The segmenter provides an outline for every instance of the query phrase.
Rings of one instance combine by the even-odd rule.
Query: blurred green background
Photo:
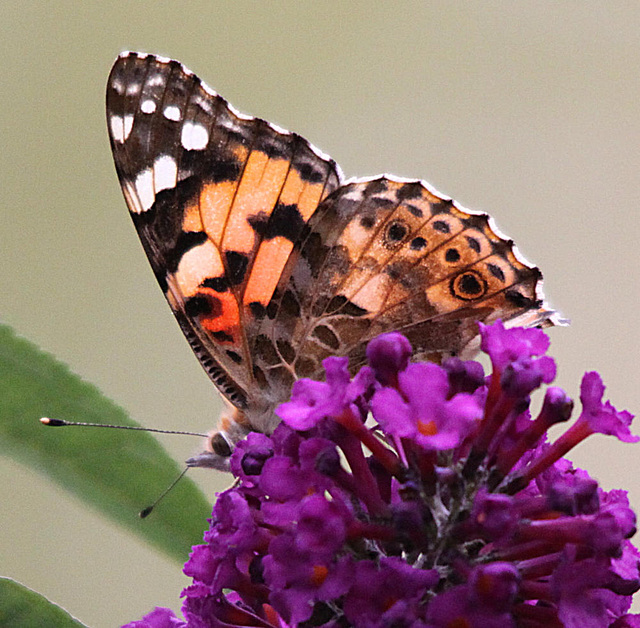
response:
[[[533,1],[395,2],[44,2],[6,0],[0,4],[0,82],[1,163],[0,316],[124,406],[142,425],[207,431],[220,409],[215,391],[182,336],[153,277],[126,210],[113,168],[104,119],[104,86],[113,58],[125,48],[154,52],[179,59],[239,108],[304,135],[341,164],[347,176],[389,173],[423,178],[469,207],[490,211],[500,226],[545,273],[548,299],[574,322],[570,328],[551,330],[552,354],[559,360],[559,383],[576,397],[583,370],[598,368],[608,386],[607,394],[617,407],[639,412],[640,192],[640,5],[635,2]],[[180,609],[178,594],[187,581],[178,567],[93,514],[33,471],[0,459],[0,571],[44,593],[93,627],[107,627],[138,618],[157,604]],[[605,488],[628,487],[637,510],[640,506],[640,448],[596,436],[573,452],[573,460],[596,476]],[[211,496],[229,482],[225,477],[197,469],[192,475]],[[196,451],[199,444],[185,437],[162,439],[179,461]],[[162,507],[172,508],[170,495]]]

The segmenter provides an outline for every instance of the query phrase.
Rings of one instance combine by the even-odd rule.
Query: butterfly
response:
[[[558,316],[544,301],[540,271],[518,255],[512,241],[500,234],[487,214],[468,211],[424,182],[385,175],[345,181],[339,166],[305,139],[258,118],[243,115],[176,60],[129,51],[118,56],[108,79],[106,99],[107,122],[116,170],[133,221],[157,279],[182,330],[205,371],[229,403],[205,452],[191,461],[193,465],[226,469],[234,444],[252,430],[270,434],[279,422],[273,409],[288,398],[293,383],[301,377],[321,378],[323,359],[331,355],[348,356],[353,372],[364,363],[367,341],[380,334],[394,329],[404,334],[414,347],[414,358],[440,362],[448,356],[471,357],[479,345],[477,323],[501,319],[513,325],[546,326],[560,323]]]

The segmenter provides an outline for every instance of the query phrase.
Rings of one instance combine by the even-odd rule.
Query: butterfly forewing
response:
[[[251,350],[252,321],[267,308],[295,242],[321,200],[338,187],[341,174],[333,161],[319,154],[302,137],[279,130],[264,121],[235,113],[227,103],[178,62],[129,52],[118,58],[112,70],[107,87],[107,117],[115,164],[130,212],[157,278],[185,334],[208,374],[228,399],[239,408],[249,408],[258,396]]]

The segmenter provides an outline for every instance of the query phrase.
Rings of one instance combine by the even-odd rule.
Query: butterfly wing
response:
[[[488,215],[463,210],[451,200],[437,194],[423,182],[379,178],[346,183],[325,200],[310,221],[304,237],[290,260],[271,305],[273,321],[267,323],[256,347],[256,364],[269,376],[289,386],[291,377],[322,377],[321,360],[330,355],[348,355],[354,371],[364,362],[367,341],[384,331],[397,330],[406,335],[414,347],[416,357],[439,361],[448,356],[470,357],[479,346],[478,321],[489,323],[499,318],[514,325],[551,325],[562,321],[543,301],[541,272],[518,255],[512,241],[499,234]]]
[[[116,60],[108,80],[106,104],[109,133],[116,169],[127,204],[154,273],[183,331],[206,372],[227,399],[239,409],[252,411],[256,405],[251,333],[254,312],[262,313],[270,302],[288,258],[305,225],[322,200],[339,185],[341,174],[335,163],[318,152],[302,137],[279,130],[262,120],[238,114],[221,98],[178,62],[140,53],[125,53]]]

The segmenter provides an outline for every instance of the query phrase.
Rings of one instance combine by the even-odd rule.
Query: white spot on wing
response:
[[[193,102],[204,111],[207,115],[212,115],[214,110],[209,99],[204,98],[196,94],[193,97],[192,103]]]
[[[242,132],[242,127],[232,118],[222,118],[218,120],[218,124],[223,127],[233,132],[240,133]]]
[[[217,247],[210,241],[208,240],[200,245],[194,247],[185,252],[181,258],[175,275],[181,294],[188,297],[196,293],[200,285],[206,278],[218,276],[224,273],[224,268]]]
[[[133,96],[139,93],[141,87],[140,83],[136,82],[134,83],[129,83],[126,88],[126,95],[129,96]]]
[[[157,158],[154,163],[154,185],[156,194],[162,190],[174,188],[177,181],[177,165],[175,160],[169,155],[164,155]]]
[[[133,115],[128,114],[123,117],[112,115],[109,120],[111,134],[114,140],[119,143],[124,143],[130,134],[134,120]]]
[[[156,108],[156,103],[152,100],[144,100],[141,105],[141,111],[146,114],[151,114],[155,112]]]
[[[138,212],[139,214],[149,210],[155,201],[154,182],[153,172],[149,167],[138,174],[135,181],[135,188],[137,197],[139,201],[139,206],[133,209]]]
[[[170,105],[164,108],[163,115],[168,119],[174,121],[179,121],[181,117],[180,109],[174,105]]]
[[[209,135],[205,127],[200,124],[191,122],[185,122],[182,129],[181,142],[184,149],[189,150],[202,150],[208,145]]]
[[[163,85],[165,82],[165,77],[159,73],[152,76],[148,77],[146,82],[148,87],[157,87]]]
[[[128,114],[124,116],[123,137],[124,137],[123,141],[127,139],[132,129],[133,124],[134,120],[134,116],[132,114]]]
[[[116,142],[123,143],[125,139],[124,134],[124,122],[122,117],[116,116],[111,116],[109,121],[110,125],[111,134],[113,138]]]

